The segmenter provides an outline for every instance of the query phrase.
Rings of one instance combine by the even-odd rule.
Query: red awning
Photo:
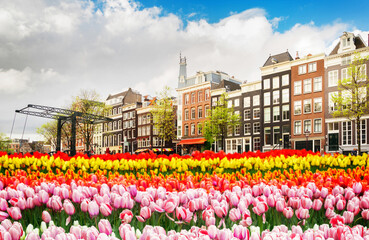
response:
[[[202,144],[207,140],[204,138],[197,138],[195,139],[184,139],[182,140],[177,144],[182,145],[198,144]]]

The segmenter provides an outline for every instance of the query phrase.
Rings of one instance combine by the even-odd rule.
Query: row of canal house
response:
[[[338,84],[340,80],[346,78],[348,73],[347,69],[356,53],[364,57],[369,55],[369,48],[361,36],[345,32],[340,38],[334,49],[328,55],[322,54],[309,55],[300,58],[297,53],[294,60],[288,51],[278,54],[269,56],[261,69],[261,80],[252,82],[242,82],[219,72],[199,73],[191,78],[187,78],[185,69],[186,59],[181,57],[179,83],[177,91],[182,102],[179,106],[178,119],[178,138],[183,140],[179,143],[184,146],[188,144],[194,149],[202,150],[205,140],[201,132],[197,129],[197,125],[203,120],[195,117],[202,116],[198,112],[200,108],[208,109],[215,104],[222,93],[227,91],[229,107],[233,106],[235,112],[241,116],[240,124],[233,129],[229,129],[226,140],[225,152],[230,153],[248,151],[268,151],[274,149],[305,149],[323,152],[343,152],[347,153],[357,148],[357,136],[355,122],[342,118],[334,118],[331,112],[337,109],[332,100],[332,95],[338,93]],[[365,115],[362,121],[360,134],[363,151],[369,151],[368,126],[369,115]],[[210,96],[205,98],[206,102],[200,102],[200,91],[210,91]],[[369,63],[367,62],[362,70],[366,72]],[[216,74],[217,78],[206,76],[210,74]],[[216,143],[213,150],[220,150]],[[363,79],[363,84],[367,83],[368,79]]]

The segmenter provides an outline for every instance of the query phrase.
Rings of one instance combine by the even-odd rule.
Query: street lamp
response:
[[[306,150],[308,150],[308,138],[310,134],[310,131],[307,129],[305,129],[305,133],[304,131],[306,138]]]

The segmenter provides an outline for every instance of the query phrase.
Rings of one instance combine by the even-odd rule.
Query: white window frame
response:
[[[250,102],[250,97],[244,97],[244,108],[249,107],[250,107],[251,101]]]
[[[259,106],[260,104],[260,95],[254,95],[253,98],[253,106]]]
[[[239,107],[239,99],[238,98],[234,100],[234,105],[235,107]]]
[[[308,130],[309,133],[312,133],[312,123],[311,119],[306,119],[308,120],[303,120],[303,126],[304,132],[305,134]],[[306,129],[307,123],[309,123],[309,129]]]
[[[304,65],[302,65],[298,66],[298,75],[306,74],[307,70],[307,67],[305,63]]]
[[[280,80],[278,75],[277,77],[273,77],[272,81],[273,83],[273,89],[275,89],[279,88],[280,84]]]
[[[288,112],[290,112],[290,106],[288,105],[282,105],[282,121],[289,121],[289,113],[287,116],[288,117],[286,120],[284,117],[284,113],[285,109],[283,108],[287,107],[288,108]]]
[[[270,79],[268,78],[269,79],[264,79],[263,82],[264,89],[270,89]]]
[[[309,74],[311,72],[316,72],[317,70],[317,62],[311,62],[313,63],[309,63],[308,66],[308,70]]]
[[[303,104],[303,112],[304,114],[308,114],[312,113],[312,103],[311,99],[304,99]],[[308,104],[310,105],[310,110],[308,113],[305,109],[305,105]]]
[[[289,89],[287,88],[283,89],[282,90],[282,103],[288,103],[289,101]]]
[[[313,92],[312,91],[312,79],[305,79],[303,82],[303,88],[304,94],[309,93]]]
[[[274,92],[273,90],[273,104],[279,104],[280,102],[280,91],[279,90],[275,90]]]
[[[301,135],[302,133],[301,128],[302,130],[302,124],[301,120],[296,120],[298,121],[294,121],[293,130],[294,128],[294,135]],[[300,123],[299,129],[297,130],[299,130],[297,133],[296,129],[297,131],[296,124],[296,123]]]
[[[314,78],[313,87],[314,92],[318,92],[322,91],[322,77],[320,76],[321,77],[316,77]]]
[[[367,119],[364,119],[360,121],[360,136],[361,134],[360,139],[362,145],[367,144]],[[364,129],[363,127],[364,124]],[[362,136],[364,135],[365,137]],[[357,137],[356,140],[358,139]]]
[[[323,124],[322,119],[323,118],[317,118],[313,120],[313,125],[314,123],[313,127],[314,133],[322,133]],[[318,121],[320,121],[320,130],[317,130],[316,125],[317,127],[316,121],[320,120]]]
[[[273,109],[273,122],[280,122],[281,118],[280,113],[280,106],[274,106]],[[277,118],[279,119],[276,119]]]
[[[294,84],[294,95],[301,95],[302,93],[302,82],[301,80],[299,81],[295,81]],[[296,91],[297,90],[299,91]]]
[[[270,92],[265,92],[264,95],[264,106],[270,106],[271,105],[270,98],[271,100]]]
[[[266,123],[270,123],[271,121],[271,108],[265,108],[264,111],[264,122]]]
[[[342,128],[342,145],[348,146],[352,145],[353,141],[352,137],[353,127],[352,121],[343,121],[341,126]],[[348,130],[348,125],[350,125],[351,130]],[[346,125],[346,130],[344,130],[344,126]],[[351,138],[349,137],[350,135],[351,137]]]
[[[289,84],[289,74],[286,74],[282,76],[282,86],[288,86]]]
[[[294,101],[294,115],[301,115],[302,113],[302,101],[300,100],[296,101]],[[300,109],[300,112],[299,113],[295,111],[298,109],[296,109],[299,105]]]
[[[323,106],[322,97],[318,97],[320,98],[314,98],[314,107],[313,105],[314,109],[314,113],[318,112],[322,112]],[[320,110],[316,110],[316,104],[319,103],[320,103]]]
[[[245,123],[244,126],[244,135],[250,135],[251,133],[251,123]],[[246,131],[246,128],[250,129],[249,130],[249,132]]]
[[[331,70],[333,71],[329,71],[328,74],[328,87],[333,87],[338,85],[338,70]]]
[[[254,119],[260,119],[260,117],[261,113],[260,108],[254,108],[252,112],[253,116],[252,114],[253,118]],[[256,112],[259,111],[259,117],[255,117],[255,112]]]
[[[261,125],[260,122],[257,122],[253,123],[253,133],[251,134],[260,134],[261,129]],[[256,127],[258,127],[259,131],[255,131]]]

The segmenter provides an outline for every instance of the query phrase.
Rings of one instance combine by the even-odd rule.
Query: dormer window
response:
[[[349,37],[342,39],[342,43],[343,47],[349,47],[350,45],[351,38]]]

